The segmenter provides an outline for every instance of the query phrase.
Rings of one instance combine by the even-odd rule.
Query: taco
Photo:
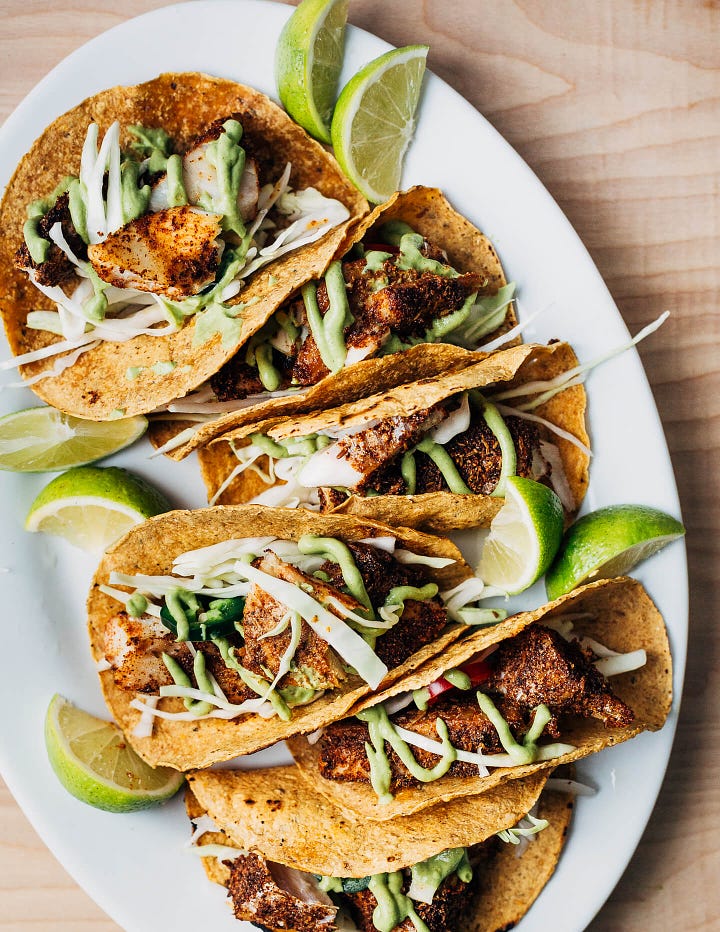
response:
[[[573,806],[565,794],[543,790],[547,776],[539,774],[483,794],[436,806],[427,811],[380,825],[347,818],[304,783],[293,767],[251,772],[207,771],[191,775],[185,804],[193,826],[193,850],[201,856],[209,879],[226,887],[236,917],[271,930],[358,929],[364,931],[419,928],[431,932],[492,932],[510,927],[523,916],[554,871],[566,837]],[[377,908],[379,901],[391,915]]]
[[[357,224],[323,278],[310,282],[283,304],[267,322],[201,389],[170,405],[151,429],[151,439],[176,459],[223,433],[247,423],[281,414],[292,415],[339,404],[388,389],[404,381],[432,377],[475,361],[469,352],[499,339],[509,345],[514,341],[513,285],[508,285],[493,246],[470,222],[455,211],[437,189],[418,187],[397,194]],[[404,363],[400,357],[415,345],[423,348]],[[199,423],[182,423],[183,414]]]
[[[308,782],[350,816],[381,821],[411,814],[433,804],[483,792],[512,780],[581,758],[649,730],[662,728],[672,702],[671,656],[662,617],[639,582],[626,577],[589,584],[535,611],[520,613],[490,629],[474,632],[380,694],[357,703],[353,716],[327,726],[314,744],[297,737],[287,743]],[[611,686],[603,671],[613,677]]]
[[[96,573],[88,601],[89,631],[108,707],[138,752],[150,763],[190,769],[255,751],[297,733],[307,733],[343,716],[368,693],[404,677],[466,633],[468,624],[494,622],[506,613],[473,605],[482,586],[456,594],[457,586],[474,577],[454,543],[410,530],[393,531],[382,525],[346,516],[319,516],[306,512],[248,506],[165,513],[132,530],[106,553]]]
[[[136,87],[116,87],[92,96],[51,124],[22,159],[0,204],[0,222],[6,235],[0,245],[0,304],[8,340],[26,381],[42,399],[64,411],[95,420],[147,412],[181,397],[214,374],[266,321],[278,305],[310,279],[323,273],[352,224],[368,210],[366,202],[343,176],[335,160],[263,94],[233,82],[196,73],[166,74]]]
[[[518,475],[545,483],[557,492],[569,520],[579,508],[587,489],[589,456],[585,419],[586,396],[583,386],[570,380],[578,361],[569,345],[557,342],[546,347],[526,344],[497,352],[454,372],[410,383],[360,401],[300,416],[276,418],[238,428],[198,452],[210,503],[237,504],[246,502],[358,515],[389,523],[438,531],[488,525],[503,503],[502,490],[506,475]]]

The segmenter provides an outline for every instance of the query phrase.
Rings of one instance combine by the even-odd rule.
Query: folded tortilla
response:
[[[477,355],[449,343],[419,344],[409,351],[367,359],[348,366],[291,396],[250,403],[240,410],[222,415],[203,425],[187,443],[168,452],[168,456],[179,460],[219,436],[242,426],[281,415],[293,416],[326,407],[332,407],[390,389],[406,381],[433,377],[474,362]],[[337,250],[336,257],[342,258],[353,245],[392,219],[402,221],[446,251],[451,266],[461,273],[474,271],[486,275],[486,284],[482,294],[494,294],[507,283],[500,262],[491,242],[464,217],[454,210],[438,189],[416,186],[405,192],[397,193],[356,225],[347,239]],[[161,418],[151,423],[150,438],[159,447],[182,429],[194,426],[189,422],[167,422]],[[509,331],[517,322],[511,302],[503,322],[495,331],[482,339],[486,343]],[[519,341],[508,340],[507,347]]]
[[[633,579],[621,577],[589,584],[538,609],[512,616],[492,628],[481,629],[453,645],[408,676],[372,697],[358,702],[351,714],[407,691],[427,686],[445,672],[536,622],[542,623],[569,614],[589,614],[576,622],[576,632],[593,638],[613,650],[622,653],[642,648],[647,652],[647,664],[638,670],[612,677],[613,692],[635,712],[635,721],[627,727],[606,727],[596,719],[564,718],[560,742],[576,746],[574,750],[554,759],[521,766],[495,768],[485,777],[458,777],[449,775],[418,787],[407,787],[394,791],[394,800],[382,806],[371,786],[360,782],[342,782],[326,779],[319,773],[319,747],[298,736],[287,743],[306,780],[350,817],[383,821],[416,813],[434,804],[484,792],[513,780],[573,761],[627,740],[646,730],[655,731],[662,727],[670,711],[672,700],[672,662],[665,624],[660,613],[641,584]]]
[[[352,401],[331,410],[327,404],[310,414],[270,418],[259,423],[248,423],[229,432],[198,452],[209,501],[213,499],[238,464],[231,445],[243,446],[251,432],[260,432],[280,441],[339,426],[350,428],[395,415],[409,416],[461,391],[477,388],[487,392],[490,399],[492,390],[513,388],[538,381],[548,381],[575,367],[578,360],[569,344],[556,342],[546,346],[525,344],[477,358],[477,354],[468,354],[463,368],[403,384],[359,401]],[[454,494],[448,491],[411,495],[350,496],[334,509],[335,513],[352,514],[396,525],[421,528],[442,533],[455,529],[488,526],[504,502],[502,497]],[[585,425],[586,395],[583,385],[572,385],[557,394],[532,412],[575,437],[587,447],[589,441]],[[575,506],[568,518],[578,510],[584,498],[588,482],[589,456],[575,444],[561,436],[553,436]],[[217,498],[219,504],[242,504],[269,488],[254,471],[246,470],[237,476]],[[257,463],[267,471],[267,457],[262,457]],[[512,406],[524,400],[519,398],[507,402]]]
[[[99,585],[108,583],[111,572],[157,575],[172,573],[173,558],[182,553],[231,539],[264,536],[296,541],[304,534],[330,536],[348,541],[393,535],[401,546],[420,554],[455,560],[447,567],[429,571],[441,590],[453,587],[473,573],[454,544],[449,541],[407,529],[397,530],[349,516],[317,516],[305,511],[290,511],[257,506],[169,512],[134,528],[106,552],[96,572],[88,599],[88,625],[94,659],[103,657],[104,626],[123,606],[100,590]],[[371,690],[359,675],[350,676],[340,689],[325,694],[306,706],[296,706],[289,722],[248,713],[236,719],[201,718],[190,721],[157,720],[150,738],[132,735],[142,713],[129,704],[137,694],[118,688],[110,670],[99,673],[104,696],[112,715],[138,753],[153,766],[166,765],[185,771],[253,752],[296,734],[305,734],[342,717]],[[465,625],[450,623],[433,643],[424,646],[403,663],[388,672],[382,687],[406,676],[468,631]],[[163,698],[158,708],[170,711],[184,711],[182,699]]]
[[[164,337],[138,336],[125,343],[103,343],[86,353],[60,375],[40,380],[31,387],[43,400],[61,410],[93,420],[144,413],[180,397],[208,379],[235,353],[237,346],[259,330],[279,304],[309,280],[323,273],[354,223],[368,211],[367,204],[342,173],[332,156],[289,118],[285,112],[262,93],[234,82],[197,73],[164,74],[139,86],[111,88],[93,96],[51,123],[23,158],[9,183],[0,208],[0,226],[5,234],[0,243],[0,309],[13,355],[28,353],[55,341],[51,334],[25,327],[28,311],[56,307],[33,286],[25,273],[14,267],[14,254],[22,242],[26,208],[31,201],[47,195],[67,173],[77,173],[88,124],[95,121],[103,134],[116,119],[125,133],[131,124],[164,128],[179,147],[185,146],[217,119],[240,113],[245,137],[259,158],[262,182],[279,179],[288,161],[292,163],[291,185],[296,189],[314,186],[325,196],[339,200],[350,210],[351,218],[318,241],[291,252],[254,274],[237,300],[250,304],[244,311],[240,342],[224,346],[218,333],[202,345],[193,345],[195,317],[178,332]],[[28,378],[51,367],[56,358],[23,366],[21,373]],[[132,381],[125,377],[129,367],[141,369]],[[165,363],[159,375],[153,368],[156,363]],[[121,145],[127,145],[130,135],[121,135]],[[167,373],[167,361],[175,362],[175,367]]]
[[[192,821],[208,814],[219,829],[201,835],[198,845],[223,844],[258,853],[267,860],[321,876],[356,877],[400,870],[451,847],[468,847],[516,825],[536,804],[538,817],[548,820],[549,826],[536,835],[519,858],[516,846],[507,843],[485,867],[463,932],[491,932],[510,927],[524,915],[554,871],[567,835],[574,802],[562,793],[543,791],[548,773],[539,773],[475,796],[440,804],[413,815],[379,824],[346,817],[306,783],[292,766],[252,771],[205,771],[189,775],[185,806]],[[225,886],[229,879],[229,867],[215,857],[202,859],[209,880]]]

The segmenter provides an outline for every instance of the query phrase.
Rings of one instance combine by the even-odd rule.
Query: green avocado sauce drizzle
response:
[[[126,601],[126,609],[129,615],[134,618],[140,618],[145,612],[148,605],[148,600],[141,592],[136,592]]]
[[[27,219],[23,228],[24,239],[33,262],[40,264],[47,260],[51,247],[51,242],[40,235],[39,230],[39,222],[55,205],[60,196],[67,192],[74,176],[65,176],[51,193],[47,197],[33,201],[27,207],[26,211]]]
[[[242,176],[244,172],[246,160],[245,150],[239,145],[244,130],[238,120],[230,119],[223,122],[223,133],[214,141],[208,144],[207,150],[208,158],[216,167],[219,192],[219,197],[213,203],[213,208],[223,215],[223,229],[234,233],[243,240],[246,235],[246,228],[239,211],[238,198]]]
[[[414,494],[416,487],[416,465],[414,459],[415,452],[419,451],[428,455],[438,468],[451,491],[457,494],[473,494],[462,478],[454,462],[443,446],[433,441],[430,437],[426,437],[412,450],[404,454],[401,463],[401,474],[406,484],[407,494]]]
[[[263,452],[274,459],[281,459],[298,455],[308,457],[327,446],[332,442],[331,438],[321,434],[315,434],[294,438],[289,438],[283,441],[277,441],[267,435],[260,433],[254,433],[249,436],[250,441]]]
[[[131,125],[126,128],[135,137],[135,141],[130,143],[130,148],[142,158],[148,160],[148,171],[153,174],[165,171],[167,162],[171,149],[171,139],[165,130],[161,128],[150,128],[139,125]]]
[[[200,612],[201,607],[196,595],[188,590],[179,587],[169,591],[166,595],[165,600],[168,609],[176,625],[176,641],[189,641],[190,627],[190,622],[195,620]]]
[[[501,450],[501,466],[500,477],[495,488],[490,494],[495,497],[503,496],[505,492],[506,478],[517,474],[517,454],[512,436],[507,425],[497,409],[494,405],[482,399],[482,412],[485,422],[497,440]]]
[[[139,178],[141,167],[138,163],[132,160],[125,160],[121,165],[120,187],[122,220],[125,224],[143,215],[148,209],[151,192],[149,184],[139,185]]]
[[[331,264],[325,276],[329,308],[324,317],[320,312],[317,301],[317,282],[309,282],[301,289],[309,327],[323,362],[332,374],[343,368],[347,355],[347,349],[344,339],[344,329],[354,321],[347,296],[347,290],[342,271],[342,263],[338,260]]]
[[[314,554],[322,555],[333,562],[339,565],[346,586],[350,594],[365,608],[368,618],[375,619],[375,613],[362,577],[358,569],[351,551],[345,543],[337,539],[306,534],[299,539],[298,546],[300,553],[309,555]]]
[[[370,764],[370,780],[382,806],[392,802],[393,796],[390,791],[391,771],[385,747],[385,741],[391,746],[410,773],[419,781],[424,783],[431,782],[445,775],[457,758],[457,751],[450,741],[447,726],[439,716],[436,721],[436,729],[442,745],[442,754],[438,763],[433,768],[425,768],[417,762],[409,746],[399,735],[395,727],[388,717],[385,707],[381,704],[357,713],[356,718],[368,724],[370,742],[365,742],[365,748]]]
[[[402,237],[408,234],[415,234],[414,229],[408,224],[403,221],[397,220],[390,220],[380,226],[377,232],[380,241],[396,247],[400,247]]]
[[[318,887],[325,892],[352,894],[369,888],[378,903],[373,916],[373,925],[381,932],[390,932],[409,917],[419,932],[428,928],[416,912],[413,899],[402,892],[404,877],[402,870],[388,873],[380,873],[361,878],[342,878],[326,876],[318,876]],[[417,888],[422,891],[424,901],[430,900],[447,877],[456,874],[462,883],[469,883],[474,875],[465,848],[452,848],[438,853],[412,866],[410,892]]]
[[[401,237],[399,245],[400,252],[396,260],[397,267],[402,270],[413,270],[421,272],[428,272],[442,277],[451,278],[459,278],[459,273],[449,265],[423,256],[420,250],[423,245],[424,239],[420,234],[412,233],[406,233]]]
[[[537,742],[552,715],[547,705],[543,704],[536,707],[532,723],[527,733],[524,737],[522,743],[517,742],[513,736],[509,726],[489,696],[478,691],[477,696],[478,705],[491,722],[498,734],[501,744],[516,765],[523,765],[531,763],[537,758],[538,750]]]
[[[206,669],[206,659],[203,651],[198,651],[194,657],[193,670],[198,690],[213,694],[214,688]],[[192,681],[177,660],[163,651],[162,659],[171,677],[176,685],[187,688],[192,688]],[[208,701],[185,698],[184,703],[186,708],[198,716],[208,715],[214,708]]]
[[[181,155],[174,154],[167,158],[166,169],[167,198],[169,207],[174,207],[183,206],[188,204],[188,200],[183,177],[183,165]]]

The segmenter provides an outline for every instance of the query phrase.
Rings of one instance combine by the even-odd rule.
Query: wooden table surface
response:
[[[453,0],[351,0],[350,20],[397,45],[423,41],[431,46],[429,67],[471,101],[494,125],[538,174],[574,225],[604,277],[632,333],[669,308],[674,313],[659,335],[640,347],[669,441],[687,527],[691,578],[691,639],[683,707],[674,752],[658,805],[629,869],[591,928],[592,932],[720,929],[720,832],[720,783],[713,769],[720,765],[715,739],[720,738],[717,615],[720,606],[714,580],[719,565],[720,497],[712,463],[720,448],[720,316],[717,312],[720,246],[720,4],[711,0]],[[109,932],[118,928],[76,885],[38,839],[6,789],[0,783],[0,930],[31,932]],[[116,5],[93,0],[0,0],[0,120],[4,118],[47,71],[83,42],[129,17],[163,5],[162,0],[126,0]]]

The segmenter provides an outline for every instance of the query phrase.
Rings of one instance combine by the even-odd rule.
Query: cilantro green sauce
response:
[[[522,765],[531,763],[536,759],[538,751],[537,742],[542,732],[552,716],[548,706],[543,704],[538,706],[535,710],[532,725],[521,743],[517,742],[512,734],[509,726],[489,696],[479,691],[477,695],[478,705],[489,719],[497,732],[502,746],[513,760],[515,765]]]
[[[442,277],[453,278],[459,277],[459,273],[449,265],[423,256],[420,250],[424,241],[421,235],[413,233],[408,233],[402,236],[399,246],[400,252],[396,260],[397,267],[403,270],[415,270],[419,272],[428,272]]]
[[[437,584],[433,583],[429,583],[420,588],[408,585],[404,586],[393,587],[388,594],[385,603],[386,606],[397,605],[404,606],[404,602],[409,600],[424,601],[434,598],[437,594],[438,590]]]
[[[167,162],[171,149],[171,139],[165,130],[161,128],[148,128],[141,125],[132,125],[127,127],[128,131],[135,137],[135,141],[130,143],[130,148],[142,158],[148,158],[148,169],[151,174],[165,171]]]
[[[245,237],[246,229],[239,212],[238,199],[242,176],[245,168],[246,156],[244,149],[239,145],[244,130],[238,120],[230,119],[223,123],[223,131],[216,140],[208,144],[207,149],[208,158],[216,169],[219,195],[213,202],[213,208],[223,215],[223,230],[235,232],[240,238]]]
[[[352,596],[365,607],[370,617],[374,618],[374,611],[363,580],[349,547],[343,542],[334,538],[326,537],[319,537],[305,534],[298,540],[298,548],[302,554],[320,554],[339,565],[347,588]]]
[[[169,612],[176,625],[176,641],[188,641],[190,632],[190,621],[195,620],[201,609],[200,604],[195,594],[179,587],[171,590],[166,594],[165,601]]]
[[[271,684],[270,681],[254,674],[246,668],[237,660],[235,648],[231,646],[226,637],[213,637],[212,641],[218,649],[226,666],[237,673],[245,684],[259,696],[264,696],[271,705],[280,719],[286,721],[290,720],[292,716],[291,709],[277,690],[268,691]]]
[[[167,160],[166,166],[167,178],[167,197],[169,207],[183,206],[187,204],[188,200],[183,177],[183,165],[181,155],[172,155]]]
[[[410,773],[421,783],[431,782],[445,775],[457,758],[457,751],[450,741],[447,726],[441,718],[436,719],[436,729],[442,745],[442,754],[438,763],[433,768],[425,768],[417,762],[409,746],[400,736],[388,716],[384,706],[381,704],[357,713],[356,718],[368,724],[370,742],[364,745],[370,764],[370,780],[382,806],[392,801],[394,795],[390,792],[391,772],[389,761],[385,747],[385,741],[391,746]]]
[[[469,676],[461,670],[456,668],[452,668],[444,673],[443,677],[456,688],[466,691],[470,689],[472,684]]]
[[[432,337],[426,341],[430,342],[440,340],[446,336],[466,322],[473,308],[478,292],[474,292],[467,297],[459,309],[449,314],[434,319],[425,336]]]
[[[56,204],[59,197],[67,191],[73,180],[73,176],[65,176],[52,192],[45,198],[35,200],[28,205],[26,211],[27,219],[23,228],[24,239],[33,262],[40,264],[47,260],[51,246],[51,242],[40,235],[39,230],[39,222]]]
[[[139,185],[140,165],[132,160],[126,160],[121,164],[120,187],[122,220],[125,224],[145,214],[149,205],[151,190],[149,184]]]
[[[428,455],[438,468],[451,491],[456,494],[473,494],[462,478],[454,462],[443,446],[426,437],[417,445],[416,449]]]
[[[414,451],[407,451],[403,456],[401,462],[401,475],[405,483],[407,494],[414,494],[416,489],[416,481],[417,473],[416,464],[414,456]]]
[[[419,710],[424,711],[427,709],[430,696],[427,686],[413,690],[412,696],[414,704]]]
[[[365,260],[366,260],[363,272],[377,272],[382,270],[384,262],[392,257],[392,254],[387,252],[376,250],[372,250],[365,253]]]
[[[207,673],[205,656],[202,651],[198,651],[194,657],[193,670],[198,687],[202,692],[214,693],[213,685]],[[179,663],[167,653],[163,652],[161,656],[165,666],[176,685],[185,688],[192,688],[192,681]],[[213,708],[212,704],[205,701],[185,698],[184,703],[186,708],[198,716],[207,715]]]
[[[397,220],[391,220],[381,225],[377,232],[380,241],[396,247],[400,247],[402,237],[408,234],[416,234],[412,227],[403,221]]]
[[[278,389],[281,383],[282,377],[280,372],[275,366],[273,362],[272,348],[269,343],[262,343],[255,348],[254,354],[260,380],[266,391],[274,391]]]
[[[317,301],[317,286],[315,282],[309,282],[301,289],[309,327],[323,362],[332,374],[344,366],[347,355],[347,348],[343,337],[344,328],[354,321],[347,297],[347,290],[340,261],[335,261],[330,266],[325,277],[329,306],[327,313],[323,316],[320,312]]]
[[[499,480],[491,496],[504,496],[505,488],[505,478],[516,475],[517,465],[517,454],[512,436],[505,422],[495,406],[485,400],[483,408],[483,418],[499,443],[501,451],[501,471]]]
[[[368,887],[376,899],[377,905],[373,913],[373,924],[379,932],[391,932],[407,918],[410,918],[417,932],[430,932],[429,928],[418,915],[410,898],[402,892],[404,876],[400,870],[389,874],[378,874],[371,877]]]
[[[136,592],[127,600],[126,609],[130,616],[136,618],[141,617],[146,611],[148,604],[148,600],[142,593]]]
[[[84,187],[83,183],[77,178],[73,178],[68,188],[69,208],[72,224],[77,234],[81,237],[85,244],[89,244],[89,237],[87,227],[87,211]]]
[[[463,883],[468,883],[472,880],[473,872],[467,856],[467,850],[464,846],[445,850],[413,866],[411,870],[412,880],[409,893],[422,892],[424,902],[430,901],[439,887],[447,877],[456,874]]]

